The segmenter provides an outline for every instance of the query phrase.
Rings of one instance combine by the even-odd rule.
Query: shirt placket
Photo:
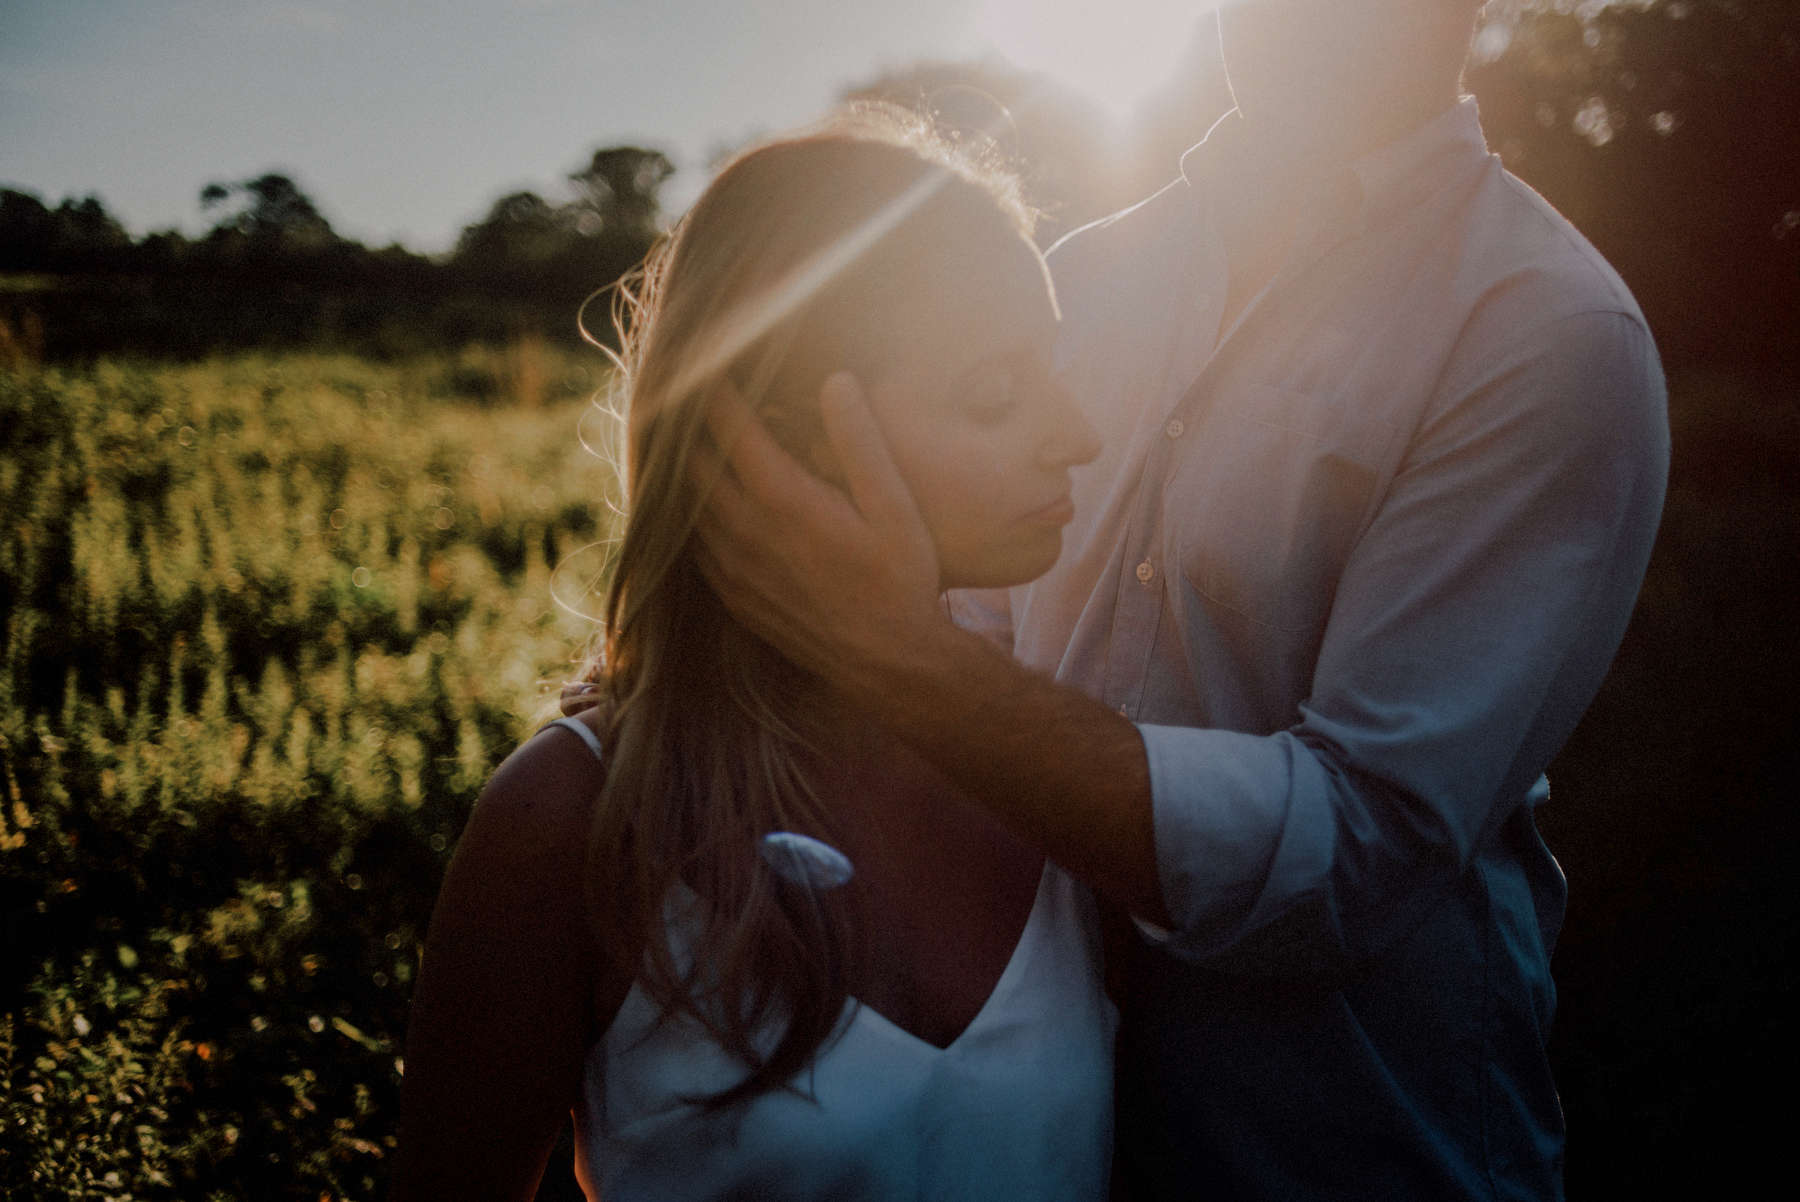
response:
[[[1162,428],[1151,438],[1125,538],[1105,678],[1105,700],[1122,715],[1136,720],[1154,663],[1155,646],[1168,596],[1168,573],[1176,568],[1164,535],[1164,494],[1185,435],[1196,423],[1197,413],[1222,369],[1221,356],[1235,336],[1265,306],[1268,296],[1288,285],[1349,233],[1355,201],[1343,195],[1342,186],[1349,181],[1339,176],[1336,190],[1321,189],[1308,198],[1293,248],[1279,270],[1210,349],[1193,383],[1177,396],[1163,416]],[[1207,237],[1218,243],[1205,216]],[[1205,299],[1195,307],[1211,305]]]
[[[1172,448],[1186,428],[1180,417],[1171,417],[1152,443],[1147,455],[1122,555],[1106,688],[1107,703],[1129,718],[1136,719],[1149,676],[1156,635],[1162,619],[1168,566],[1162,554],[1163,491],[1173,459]]]
[[[1125,530],[1103,685],[1103,699],[1123,716],[1136,719],[1147,684],[1156,637],[1166,599],[1166,563],[1162,555],[1162,496],[1173,462],[1172,445],[1186,432],[1187,424],[1178,413],[1191,389],[1161,402],[1169,407],[1161,430],[1153,435],[1141,471],[1135,502]],[[1196,242],[1189,245],[1187,269],[1199,274],[1201,287],[1210,286],[1222,296],[1223,281],[1207,279],[1206,262],[1208,254],[1222,258],[1222,250],[1207,214],[1200,210]],[[1210,312],[1216,298],[1207,291],[1186,303],[1197,319]],[[1205,361],[1210,359],[1215,347],[1207,349]],[[1176,368],[1172,360],[1164,370]],[[1166,380],[1159,385],[1166,391]]]

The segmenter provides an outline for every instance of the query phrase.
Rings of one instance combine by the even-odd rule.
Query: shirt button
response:
[[[1179,419],[1171,419],[1165,428],[1165,432],[1170,439],[1177,439],[1181,437],[1185,429],[1184,423]]]
[[[1140,582],[1147,583],[1154,577],[1154,568],[1149,560],[1145,560],[1138,565],[1135,570],[1136,575]]]

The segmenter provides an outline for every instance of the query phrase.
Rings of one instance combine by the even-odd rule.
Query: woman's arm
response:
[[[482,793],[459,843],[432,915],[407,1038],[400,1148],[393,1196],[397,1201],[458,1199],[531,1200],[555,1139],[577,1095],[585,1055],[628,991],[631,976],[608,970],[588,932],[582,881],[589,817],[603,777],[596,759],[571,732],[555,731],[533,738],[504,762]]]

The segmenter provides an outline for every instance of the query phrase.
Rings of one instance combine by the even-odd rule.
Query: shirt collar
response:
[[[1302,224],[1342,225],[1343,233],[1365,233],[1407,212],[1488,152],[1474,96],[1468,96],[1409,133],[1341,167],[1322,172],[1307,189],[1313,220]],[[1204,140],[1181,156],[1181,174],[1199,204],[1205,205],[1207,175],[1229,162],[1244,144],[1244,123],[1234,108],[1213,125]],[[1321,206],[1335,210],[1336,222],[1318,211]]]
[[[1360,184],[1362,202],[1358,218],[1358,232],[1364,232],[1395,219],[1416,206],[1473,164],[1484,160],[1488,154],[1475,97],[1468,96],[1408,134],[1352,162],[1348,167]]]

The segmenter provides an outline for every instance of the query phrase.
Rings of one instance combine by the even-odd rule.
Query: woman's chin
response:
[[[1007,588],[1030,583],[1047,573],[1059,558],[1062,547],[1062,534],[1059,528],[1034,537],[1028,545],[1013,546],[981,556],[980,561],[964,564],[944,563],[941,575],[944,590],[969,588],[978,589]]]

